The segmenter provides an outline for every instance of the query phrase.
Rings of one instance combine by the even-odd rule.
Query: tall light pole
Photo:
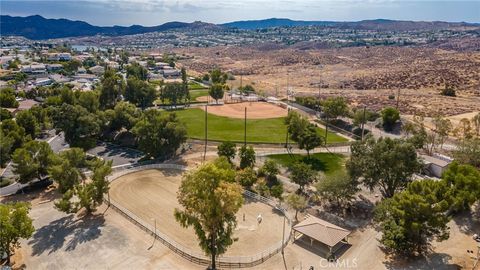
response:
[[[205,135],[204,152],[203,161],[205,161],[206,157],[207,146],[208,136],[208,105],[209,104],[205,105]]]
[[[283,225],[282,240],[282,248],[281,252],[283,256],[284,254],[284,248],[285,244],[284,246],[285,232],[285,214],[284,212],[283,219]]]
[[[243,108],[245,109],[244,122],[244,145],[246,148],[247,140],[247,107]]]

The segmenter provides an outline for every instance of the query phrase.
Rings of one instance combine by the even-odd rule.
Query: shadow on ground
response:
[[[429,269],[454,270],[461,269],[461,266],[456,264],[450,264],[449,261],[453,258],[449,255],[444,253],[435,253],[425,257],[419,257],[414,259],[408,260],[401,258],[391,258],[384,262],[386,268],[390,270],[406,270]]]
[[[468,211],[464,211],[454,216],[453,221],[456,223],[459,228],[461,232],[471,235],[476,234],[480,234],[480,226],[479,209],[474,209],[476,210]]]
[[[143,156],[141,152],[127,148],[119,146],[107,145],[100,145],[96,147],[104,147],[104,149],[98,152],[97,155],[103,157],[118,156],[131,159],[139,158]]]
[[[77,246],[95,239],[101,235],[101,232],[100,228],[104,226],[105,219],[104,219],[103,215],[88,215],[81,218],[78,218],[73,215],[69,215],[50,222],[49,224],[37,229],[32,238],[28,244],[32,246],[32,256],[37,256],[47,252],[50,254],[58,250],[63,248],[67,251],[73,251]]]

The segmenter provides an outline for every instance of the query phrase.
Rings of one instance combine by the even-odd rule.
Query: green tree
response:
[[[446,187],[440,183],[433,180],[423,180],[410,183],[404,191],[395,194],[392,198],[384,200],[378,205],[375,211],[375,219],[379,224],[383,234],[380,242],[390,251],[398,255],[403,255],[410,256],[423,254],[429,250],[432,240],[442,241],[448,239],[449,235],[447,224],[449,220],[445,213],[447,211],[449,204],[444,198],[446,191]]]
[[[375,116],[375,113],[372,112],[368,110],[365,110],[365,113],[363,109],[357,109],[353,115],[353,124],[358,127],[361,127],[362,125],[367,123],[367,121]]]
[[[292,193],[286,197],[286,202],[289,206],[295,210],[295,220],[298,221],[298,213],[299,211],[303,211],[307,206],[307,201],[304,196],[298,194]]]
[[[32,139],[37,137],[37,136],[40,132],[40,127],[35,116],[29,111],[31,110],[25,110],[17,113],[16,117],[16,121],[18,125],[24,128],[25,132],[30,135]]]
[[[348,113],[349,109],[346,101],[345,98],[341,97],[330,97],[328,98],[322,102],[323,110],[328,120],[329,119],[335,119],[341,116],[346,116]]]
[[[122,77],[118,75],[115,71],[111,69],[107,69],[104,74],[101,80],[99,102],[100,100],[100,108],[105,109],[113,108],[116,104],[120,97],[123,93],[125,88],[125,84]]]
[[[156,98],[156,92],[154,87],[147,82],[140,80],[135,77],[132,77],[127,80],[127,84],[125,92],[125,99],[140,107],[144,108],[152,106],[153,102]]]
[[[271,196],[280,200],[281,202],[283,199],[283,197],[282,196],[284,191],[283,186],[284,185],[280,182],[274,185],[270,188],[270,192]]]
[[[86,91],[84,92],[79,92],[78,103],[78,104],[86,109],[91,113],[95,113],[99,109],[100,105],[98,92],[94,91]]]
[[[170,102],[170,104],[176,107],[178,102],[182,100],[184,93],[183,89],[183,85],[180,83],[168,83],[167,85],[166,83],[162,91],[161,97],[164,101],[164,99],[168,99]]]
[[[52,108],[46,107],[48,108],[44,108],[42,107],[37,105],[30,108],[29,111],[35,118],[40,130],[44,130],[51,129],[52,127],[52,121],[51,116]]]
[[[226,80],[225,79],[223,75],[223,74],[220,69],[213,69],[210,73],[210,78],[213,84],[224,84]]]
[[[41,179],[48,174],[47,170],[48,166],[52,163],[52,159],[54,158],[54,154],[50,147],[49,143],[42,141],[29,141],[21,148],[16,149],[12,156],[13,166],[13,172],[19,176],[19,183],[27,183],[37,178]]]
[[[434,127],[431,133],[427,134],[425,144],[427,153],[432,154],[433,154],[434,150],[440,145],[442,147],[445,141],[448,137],[449,133],[452,129],[452,125],[449,119],[446,119],[439,116],[438,116],[433,119],[433,121]]]
[[[215,83],[210,87],[209,94],[215,100],[218,105],[218,100],[223,98],[224,94],[224,87],[223,85],[218,83]]]
[[[297,140],[300,149],[305,149],[307,152],[308,157],[310,157],[310,151],[317,147],[323,145],[324,141],[323,137],[318,133],[315,125],[309,123],[309,124],[305,130],[301,134],[298,138]]]
[[[290,173],[290,178],[292,181],[300,186],[300,191],[304,193],[304,190],[305,186],[310,184],[316,180],[317,174],[312,168],[311,166],[302,162],[295,162],[289,167]]]
[[[17,108],[19,105],[18,101],[16,100],[15,91],[13,88],[8,87],[0,90],[0,107],[5,108]]]
[[[186,140],[186,129],[183,123],[181,123],[174,113],[165,114],[155,110],[147,110],[144,114],[141,120],[137,122],[133,129],[133,132],[137,137],[139,149],[146,153],[149,157],[160,158],[168,158],[175,154],[177,150]]]
[[[461,165],[455,161],[449,165],[448,169],[443,173],[442,180],[449,189],[448,194],[452,198],[451,209],[455,211],[469,210],[471,205],[480,200],[480,171],[474,167],[469,165]]]
[[[240,163],[240,168],[243,169],[249,167],[253,168],[254,164],[255,166],[256,159],[255,152],[252,146],[248,146],[248,147],[244,145],[244,146],[241,147],[239,151]]]
[[[12,113],[6,109],[2,108],[0,108],[0,122],[7,119],[12,119],[13,117]]]
[[[233,162],[231,161],[235,158],[236,152],[236,144],[232,142],[228,141],[225,141],[218,145],[217,149],[218,149],[217,153],[219,157],[221,156],[225,156],[231,164]]]
[[[453,86],[447,84],[444,86],[446,87],[441,90],[441,95],[453,97],[457,96],[456,95],[456,91],[453,87]]]
[[[90,113],[83,107],[79,105],[75,105],[63,104],[54,115],[54,124],[56,129],[64,132],[66,141],[72,146],[79,146],[83,148],[88,148],[95,144],[104,124],[101,117],[96,114]]]
[[[373,138],[369,138],[363,142],[354,142],[351,146],[351,156],[346,165],[348,173],[356,181],[360,181],[365,185],[371,189],[378,187],[384,197],[388,198],[392,197],[395,193],[405,188],[412,180],[413,174],[420,171],[422,165],[418,159],[415,147],[411,144],[399,139],[381,138],[376,142]]]
[[[31,138],[30,136],[26,136],[24,128],[20,127],[13,119],[6,119],[8,120],[3,120],[0,124],[0,126],[4,135],[13,139],[14,141],[13,140],[12,150],[14,150],[18,148],[26,141],[30,140]]]
[[[260,168],[260,172],[265,175],[266,179],[270,182],[276,182],[277,180],[277,174],[279,174],[279,168],[277,162],[273,161],[275,160],[267,159],[264,163],[262,167]]]
[[[253,168],[249,167],[246,167],[245,169],[238,171],[236,177],[236,181],[242,186],[247,189],[249,189],[255,184],[257,180],[257,176],[256,173]]]
[[[129,130],[134,127],[140,118],[142,114],[142,112],[132,104],[127,102],[118,102],[111,113],[110,129],[115,130],[120,130],[123,128]]]
[[[300,140],[300,136],[303,134],[310,124],[308,120],[295,111],[291,110],[285,119],[285,122],[287,125],[288,132],[290,136],[293,140],[298,142]]]
[[[398,110],[392,107],[385,107],[381,112],[382,119],[384,128],[386,131],[391,131],[398,120],[400,120],[400,114]]]
[[[32,224],[32,220],[29,216],[30,204],[23,202],[0,204],[0,254],[6,255],[7,265],[10,265],[10,258],[16,248],[20,248],[20,239],[27,239],[31,237],[35,229]]]
[[[127,66],[126,70],[127,78],[130,79],[130,78],[135,77],[140,80],[146,81],[148,77],[148,70],[137,63],[135,62],[128,66]]]
[[[50,176],[54,181],[58,183],[59,190],[62,194],[73,188],[74,186],[79,184],[81,180],[85,180],[85,175],[83,172],[88,166],[85,153],[82,149],[78,148],[71,148],[61,152],[56,158],[52,165],[48,168],[48,172]]]
[[[183,209],[175,209],[174,215],[177,221],[184,227],[193,227],[197,236],[201,248],[206,254],[211,255],[211,264],[210,269],[216,269],[216,257],[226,252],[227,248],[233,244],[236,239],[232,237],[237,223],[236,218],[236,214],[243,204],[242,188],[234,182],[234,173],[227,161],[223,166],[213,163],[207,163],[201,166],[197,169],[185,175],[180,186],[177,196],[179,202]]]
[[[345,207],[355,196],[356,192],[359,191],[358,182],[351,178],[346,172],[342,170],[329,175],[324,176],[314,185],[320,197],[332,203],[341,207]]]
[[[5,167],[7,163],[10,159],[10,157],[13,147],[15,141],[14,138],[5,135],[2,129],[0,129],[0,167]]]
[[[76,72],[78,69],[78,68],[82,67],[82,63],[80,61],[76,60],[72,60],[67,62],[66,61],[63,65],[63,69],[69,74],[72,74]]]
[[[78,183],[64,193],[61,199],[58,200],[54,203],[56,208],[67,213],[77,213],[84,208],[88,215],[97,209],[95,208],[103,202],[104,194],[108,193],[109,187],[109,182],[106,177],[111,173],[112,169],[111,170],[112,161],[98,160],[89,165],[94,173],[91,177],[91,181]]]
[[[467,164],[480,168],[480,138],[470,138],[472,139],[467,139],[462,142],[461,144],[457,145],[457,150],[456,148],[453,152],[453,157],[461,163]]]

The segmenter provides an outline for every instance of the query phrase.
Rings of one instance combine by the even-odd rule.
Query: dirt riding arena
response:
[[[176,196],[181,181],[182,171],[170,169],[149,169],[128,174],[120,177],[111,183],[110,194],[111,199],[126,208],[145,221],[153,224],[156,219],[157,230],[165,234],[178,243],[196,253],[202,253],[193,229],[181,227],[173,215],[175,208],[180,208]],[[227,250],[226,256],[251,256],[263,251],[279,243],[282,239],[283,217],[267,205],[247,198],[244,205],[237,214],[237,227],[233,236],[239,239]],[[258,225],[257,218],[260,213],[263,221]],[[245,221],[242,219],[245,214]]]
[[[209,106],[207,111],[212,114],[233,118],[239,118],[244,119],[245,107],[247,108],[247,119],[262,119],[283,117],[287,116],[288,112],[287,109],[281,107],[276,105],[265,102],[244,102],[240,103],[234,103],[230,104]]]

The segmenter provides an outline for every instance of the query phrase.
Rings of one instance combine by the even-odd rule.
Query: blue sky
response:
[[[95,25],[130,25],[134,24],[155,25],[170,21],[181,21],[190,22],[198,20],[214,23],[220,23],[238,20],[261,19],[275,17],[302,20],[319,20],[352,21],[381,18],[404,20],[420,20],[431,21],[435,20],[448,21],[455,21],[480,22],[480,0],[461,1],[447,0],[420,0],[415,1],[401,0],[275,0],[270,1],[252,0],[221,1],[217,0],[78,0],[49,1],[39,0],[0,0],[0,14],[6,15],[24,16],[38,14],[48,18],[65,18],[86,21]]]

